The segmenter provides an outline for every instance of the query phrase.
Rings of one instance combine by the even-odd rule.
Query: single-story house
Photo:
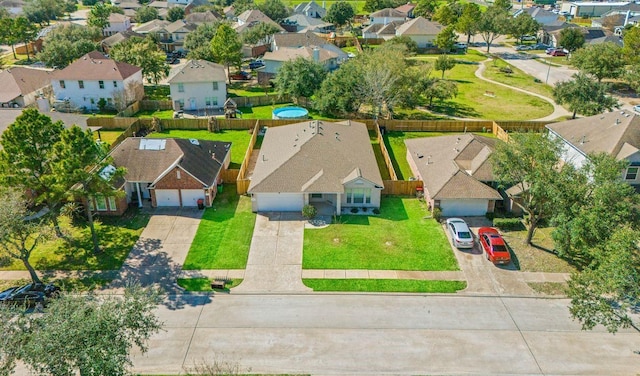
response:
[[[405,21],[395,21],[385,24],[379,23],[371,24],[366,27],[362,30],[362,35],[364,40],[371,39],[382,39],[386,41],[395,37],[397,28],[405,23]]]
[[[541,7],[535,6],[533,7],[523,8],[519,8],[513,12],[514,18],[524,14],[528,14],[536,21],[541,25],[559,25],[565,21],[559,21],[560,15],[552,12]]]
[[[612,10],[628,6],[631,2],[627,1],[621,2],[616,2],[612,1],[606,2],[576,1],[572,2],[562,2],[561,9],[561,13],[564,12],[571,16],[590,18],[599,17]]]
[[[185,64],[180,65],[172,70],[168,78],[168,82],[170,86],[170,93],[174,110],[216,110],[221,108],[226,99],[226,76],[224,66],[204,60],[191,59]]]
[[[133,37],[144,38],[144,35],[130,30],[114,34],[106,38],[101,41],[101,47],[104,53],[108,54],[111,49],[116,45],[125,41]]]
[[[430,21],[422,17],[417,17],[401,25],[396,28],[396,36],[400,37],[405,36],[416,42],[418,48],[424,48],[434,46],[437,36],[444,27],[439,23],[434,21]]]
[[[251,9],[243,12],[242,14],[238,15],[237,20],[233,27],[238,33],[242,33],[244,31],[250,28],[255,26],[260,23],[265,23],[270,24],[276,27],[279,31],[285,31],[282,27],[259,10],[255,9]]]
[[[275,76],[285,62],[295,60],[300,57],[308,60],[312,60],[323,65],[327,71],[338,69],[339,55],[333,51],[320,47],[280,47],[277,51],[271,52],[266,52],[263,57],[264,67],[258,71],[258,78],[259,82],[265,82]]]
[[[13,67],[0,71],[0,107],[9,108],[25,107],[36,103],[37,98],[48,98],[52,96],[52,90],[51,81],[53,73],[51,70],[27,68],[28,67]]]
[[[100,198],[101,203],[94,200],[94,209],[105,214],[120,214],[125,211],[129,204],[135,204],[142,208],[144,202],[150,202],[152,207],[178,206],[187,207],[197,206],[200,199],[205,206],[211,206],[218,191],[217,185],[222,182],[221,173],[229,167],[231,142],[210,141],[191,139],[156,139],[133,137],[126,139],[110,152],[115,167],[125,167],[127,172],[117,188],[124,190],[125,194],[121,199],[113,198]]]
[[[489,212],[493,212],[497,201],[504,199],[499,192],[491,186],[494,181],[492,166],[489,158],[494,149],[495,139],[467,133],[466,134],[412,139],[404,140],[407,148],[407,160],[416,179],[423,181],[424,189],[424,196],[431,208],[440,208],[443,216],[482,216]]]
[[[185,21],[188,23],[199,25],[206,23],[212,23],[225,20],[226,18],[217,12],[213,10],[208,10],[204,12],[194,12],[189,14],[185,17]]]
[[[405,21],[407,16],[406,17],[406,13],[397,10],[393,8],[385,8],[372,13],[369,15],[371,24],[379,23],[382,24],[386,24],[395,21]]]
[[[303,2],[297,5],[293,9],[293,14],[300,14],[311,17],[319,19],[325,17],[326,13],[326,9],[315,2],[312,0],[308,2]]]
[[[322,33],[326,34],[335,31],[335,25],[324,21],[322,19],[316,18],[302,14],[295,14],[291,16],[286,18],[282,21],[282,25],[288,26],[292,31],[297,33],[307,31]]]
[[[640,189],[640,115],[624,110],[619,110],[598,115],[549,124],[545,127],[549,130],[549,136],[560,138],[564,146],[563,160],[579,168],[586,162],[590,153],[606,153],[620,160],[625,160],[629,162],[629,166],[621,175],[624,181]]]
[[[252,197],[252,208],[254,212],[275,211],[301,211],[304,205],[330,206],[335,213],[340,213],[345,208],[354,207],[379,208],[383,183],[365,124],[351,121],[334,122],[318,121],[306,121],[294,124],[269,128],[264,137],[248,191]]]

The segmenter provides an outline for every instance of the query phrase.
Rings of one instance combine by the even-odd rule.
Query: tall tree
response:
[[[17,33],[17,29],[14,27],[15,23],[15,18],[5,17],[0,19],[0,43],[11,46],[13,54],[13,58],[17,60],[15,49],[15,44],[19,43],[19,38]]]
[[[507,188],[515,185],[519,193],[514,199],[514,203],[520,207],[526,215],[528,228],[526,243],[531,244],[534,232],[541,221],[552,216],[554,212],[555,191],[549,188],[569,169],[571,165],[557,166],[562,154],[562,146],[559,139],[552,139],[544,135],[533,133],[512,133],[509,142],[499,142],[491,158],[494,174],[501,186]]]
[[[241,14],[247,10],[256,9],[257,9],[257,5],[255,4],[254,0],[234,0],[232,6],[233,4],[234,10],[234,14],[237,16]]]
[[[7,342],[20,345],[9,355],[22,361],[38,374],[45,375],[78,375],[83,376],[130,375],[131,352],[134,347],[144,354],[148,349],[148,342],[151,336],[159,331],[163,325],[154,312],[159,299],[157,294],[137,287],[126,288],[123,296],[88,296],[80,294],[62,294],[60,298],[51,300],[47,307],[47,313],[42,315],[32,315],[16,314],[10,316],[17,330],[10,330],[8,334],[13,337]]]
[[[94,27],[96,27],[101,30],[110,25],[109,21],[109,17],[112,12],[112,8],[113,8],[110,4],[106,4],[102,2],[97,2],[90,11],[87,20],[87,25]]]
[[[407,63],[405,59],[406,49],[401,46],[383,46],[372,52],[362,55],[361,66],[363,73],[362,81],[359,86],[358,91],[363,103],[369,105],[373,110],[373,116],[377,117],[385,112],[391,112],[391,109],[401,102],[403,95],[400,89],[403,83],[402,78],[403,74],[407,68]]]
[[[280,96],[287,95],[292,97],[296,100],[301,97],[311,97],[314,93],[321,85],[326,76],[326,71],[324,67],[321,63],[299,57],[297,59],[285,62],[280,68],[274,80],[276,90]]]
[[[333,23],[339,26],[342,26],[349,23],[355,16],[355,11],[353,7],[348,2],[344,1],[339,1],[332,4],[329,8],[324,19],[327,22]]]
[[[442,101],[456,97],[458,93],[457,83],[454,81],[438,79],[432,81],[431,85],[428,88],[425,95],[428,99],[429,102],[428,105],[430,109],[433,105],[433,100],[436,99]]]
[[[458,37],[452,25],[450,25],[441,30],[436,37],[435,43],[437,47],[441,50],[446,54],[452,50],[455,44]]]
[[[486,11],[480,15],[477,25],[477,29],[488,46],[486,52],[489,53],[491,44],[494,40],[508,31],[509,23],[510,19],[508,13],[503,8],[493,5],[488,7]]]
[[[27,54],[27,61],[30,61],[30,57],[29,44],[34,41],[38,30],[34,24],[29,21],[26,17],[19,17],[15,19],[13,27],[17,37],[19,41],[24,43]]]
[[[325,114],[330,114],[336,116],[344,116],[357,113],[361,103],[358,93],[359,84],[363,81],[363,72],[360,68],[360,64],[352,59],[345,63],[337,70],[329,74],[323,82],[319,90],[316,91],[315,96],[314,105],[317,110]]]
[[[473,3],[464,4],[462,13],[455,25],[456,31],[463,34],[467,36],[467,44],[470,43],[471,36],[477,33],[479,29],[478,27],[481,14],[480,8],[477,4]]]
[[[117,61],[125,62],[142,68],[143,74],[147,81],[152,82],[156,85],[163,78],[167,76],[169,72],[169,68],[166,62],[165,54],[159,48],[156,43],[148,38],[131,38],[113,47],[110,52],[111,58]]]
[[[175,22],[175,21],[183,19],[185,17],[185,13],[184,8],[176,6],[169,8],[166,19],[171,22]]]
[[[220,24],[221,23],[205,23],[200,25],[193,31],[187,34],[185,38],[184,45],[185,49],[189,51],[188,58],[195,59],[201,59],[211,61],[215,61],[211,47],[211,42]],[[253,27],[246,31],[247,34],[252,34],[254,29],[262,29],[263,22],[257,26]]]
[[[413,11],[415,17],[421,16],[427,19],[431,19],[435,13],[438,6],[438,0],[419,0],[416,6]]]
[[[135,14],[135,18],[136,22],[141,23],[145,23],[159,18],[159,13],[157,9],[150,6],[146,5],[137,9]],[[175,7],[169,9],[180,9],[182,8],[176,7]]]
[[[528,35],[536,35],[540,28],[540,24],[532,17],[528,13],[524,13],[519,15],[509,22],[509,33],[513,36],[517,38],[522,43],[522,37]]]
[[[23,111],[1,136],[0,141],[0,171],[3,185],[19,188],[24,192],[30,190],[36,204],[44,204],[49,210],[48,218],[52,221],[58,236],[62,236],[58,224],[57,219],[66,188],[58,183],[56,174],[52,169],[51,162],[54,151],[54,146],[60,139],[64,128],[61,121],[54,122],[47,116],[35,109],[31,108]]]
[[[559,40],[559,45],[571,52],[573,52],[583,47],[585,41],[585,37],[580,27],[572,27],[561,30]]]
[[[624,45],[622,51],[627,60],[628,64],[640,64],[640,54],[637,52],[640,51],[640,27],[634,27],[624,33],[623,41]]]
[[[256,44],[267,39],[268,37],[280,32],[280,29],[271,23],[259,23],[255,26],[245,30],[241,35],[242,43],[251,44]],[[210,50],[208,54],[211,54]]]
[[[258,9],[264,13],[268,17],[274,21],[279,22],[288,17],[290,13],[287,8],[281,0],[266,0],[258,6]]]
[[[30,21],[41,25],[45,24],[49,25],[50,21],[64,16],[67,7],[64,1],[52,0],[27,0],[23,8],[23,12],[26,18]]]
[[[442,4],[437,10],[433,16],[433,20],[438,22],[443,25],[447,26],[449,25],[453,25],[457,22],[459,15],[457,15],[449,4]]]
[[[34,249],[41,243],[48,238],[49,233],[48,228],[40,219],[26,220],[24,219],[33,214],[27,208],[27,202],[24,197],[24,193],[16,189],[0,187],[0,193],[3,198],[3,203],[0,207],[0,254],[21,261],[29,273],[31,278],[34,283],[39,283],[41,282],[35,270],[29,260]]]
[[[577,73],[572,76],[574,80],[560,82],[556,84],[553,90],[554,99],[559,104],[566,104],[573,113],[572,119],[579,113],[586,116],[592,116],[607,110],[611,110],[615,107],[619,107],[619,102],[613,97],[607,94],[608,89],[608,85],[594,80],[582,73]]]
[[[363,9],[367,12],[371,13],[381,9],[390,8],[394,8],[402,4],[404,0],[393,1],[395,0],[365,0],[365,3]]]
[[[596,44],[592,44],[576,51],[572,57],[572,64],[577,67],[581,71],[594,77],[600,82],[606,78],[619,78],[623,73],[626,62],[621,47],[614,43],[610,42]]]
[[[510,11],[513,6],[511,0],[495,0],[493,4],[493,6],[495,6],[505,11]]]
[[[451,58],[447,55],[443,54],[439,56],[438,57],[434,63],[434,66],[435,70],[443,72],[441,78],[444,79],[444,77],[445,71],[450,70],[454,68],[456,64],[455,60]]]
[[[242,56],[242,43],[237,32],[227,24],[223,23],[218,28],[215,35],[210,43],[213,56],[220,63],[224,64],[227,68],[227,74],[229,78],[229,84],[230,82],[230,66],[232,65],[237,66],[241,64]]]
[[[102,31],[96,28],[72,24],[56,27],[48,35],[43,44],[43,51],[37,54],[37,59],[43,62],[49,67],[55,67],[62,69],[78,58],[86,54],[99,48],[98,41],[101,39]]]

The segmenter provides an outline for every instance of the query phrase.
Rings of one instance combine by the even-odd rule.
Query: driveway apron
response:
[[[237,287],[232,289],[232,293],[287,293],[308,292],[313,291],[302,283],[302,253],[305,221],[299,213],[274,212],[257,214],[247,265],[243,282]]]

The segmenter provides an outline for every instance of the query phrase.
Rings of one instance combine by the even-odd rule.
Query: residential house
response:
[[[393,8],[386,8],[381,10],[374,12],[369,15],[371,24],[377,24],[375,23],[383,24],[387,24],[394,21],[406,21],[406,14]]]
[[[193,12],[185,16],[185,21],[191,24],[200,25],[206,23],[212,23],[225,20],[225,17],[221,15],[217,12],[212,10],[210,10],[203,12]]]
[[[629,1],[621,2],[602,2],[576,1],[574,2],[563,2],[561,8],[561,13],[577,17],[590,18],[599,17],[612,10],[627,6],[631,3]]]
[[[126,167],[126,173],[123,180],[119,182],[117,187],[126,193],[123,198],[107,197],[95,197],[91,205],[96,212],[103,214],[122,214],[130,204],[142,207],[148,201],[152,207],[196,207],[201,199],[204,206],[211,206],[218,191],[217,185],[222,182],[222,172],[227,169],[230,163],[231,142],[210,141],[191,139],[151,139],[134,137],[126,139],[112,150],[109,155],[113,160],[114,167]]]
[[[144,38],[145,36],[139,33],[129,30],[128,31],[120,32],[112,35],[106,38],[101,41],[101,47],[103,52],[107,54],[114,46],[119,44],[133,37],[138,38]]]
[[[246,30],[260,23],[267,23],[272,25],[276,27],[280,32],[285,30],[277,23],[272,20],[262,12],[256,9],[251,9],[245,11],[237,17],[237,20],[233,27],[239,34]]]
[[[142,4],[141,4],[137,1],[123,1],[115,4],[116,6],[122,10],[123,10],[124,15],[133,18],[131,19],[135,19],[136,14],[137,10],[143,6]]]
[[[149,2],[147,5],[154,8],[158,11],[158,16],[163,19],[165,19],[168,13],[169,5],[170,4],[166,1],[160,1],[156,0]]]
[[[482,216],[489,212],[493,212],[497,202],[502,203],[503,196],[490,185],[494,182],[492,166],[489,158],[494,149],[495,139],[467,133],[457,135],[410,139],[405,140],[407,151],[407,160],[416,179],[424,181],[424,196],[431,208],[441,208],[443,216]]]
[[[334,122],[318,121],[306,121],[290,125],[269,128],[264,137],[248,190],[252,197],[252,209],[257,212],[272,211],[301,211],[305,204],[317,205],[318,209],[330,208],[333,213],[341,213],[343,209],[354,207],[379,208],[383,183],[365,124],[351,121]]]
[[[51,81],[56,101],[55,106],[60,110],[68,112],[72,110],[97,110],[99,99],[105,99],[108,107],[122,109],[134,101],[139,100],[144,96],[142,72],[141,68],[122,62],[117,62],[106,57],[98,51],[93,51],[76,60],[64,69],[54,72]]]
[[[365,27],[362,31],[362,35],[364,40],[371,39],[382,39],[386,41],[395,37],[397,28],[405,23],[405,21],[394,21],[386,24],[378,23],[371,24]]]
[[[543,27],[541,42],[554,47],[561,47],[559,43],[561,31],[566,28],[579,28],[585,38],[585,44],[594,44],[608,42],[613,42],[618,44],[622,43],[621,39],[610,31],[599,27],[583,27],[573,24],[565,23],[558,27]]]
[[[52,90],[51,81],[53,73],[52,70],[36,69],[25,67],[13,67],[0,71],[0,107],[5,108],[20,108],[29,106],[35,104],[38,98],[48,98],[52,96]]]
[[[109,23],[110,24],[104,27],[102,32],[104,36],[110,36],[122,32],[126,31],[131,30],[132,27],[131,22],[131,18],[125,15],[118,13],[111,13],[108,19]]]
[[[396,36],[401,37],[408,37],[415,42],[419,48],[423,48],[435,46],[435,41],[437,36],[444,27],[437,22],[428,20],[422,17],[417,17],[397,27],[396,32]]]
[[[513,12],[513,16],[517,17],[523,14],[528,14],[537,22],[542,26],[550,25],[554,25],[559,26],[565,21],[559,20],[560,15],[552,12],[541,7],[533,6],[535,7],[521,8],[518,9]]]
[[[279,70],[284,63],[301,57],[308,60],[312,60],[323,65],[327,71],[338,69],[338,55],[333,51],[320,47],[280,47],[277,51],[271,52],[266,52],[263,57],[264,67],[258,71],[258,81],[261,83],[267,82],[276,75]]]
[[[293,12],[295,14],[299,14],[318,19],[324,18],[326,15],[326,9],[318,4],[314,0],[300,3],[294,7]]]
[[[175,110],[217,110],[221,108],[226,99],[226,76],[224,66],[204,60],[198,60],[194,59],[189,61],[185,64],[173,69],[168,78],[171,98]]]
[[[145,36],[151,34],[156,35],[158,40],[159,46],[163,51],[167,52],[171,52],[173,47],[173,40],[171,34],[167,30],[167,26],[171,23],[165,20],[160,20],[156,19],[139,25],[133,29],[137,33],[141,34]]]
[[[610,11],[602,15],[601,17],[592,19],[591,27],[602,27],[606,26],[609,27],[613,26],[614,32],[617,35],[621,36],[626,25],[635,25],[640,23],[640,3],[631,3],[626,6],[621,7]]]
[[[417,4],[414,4],[409,2],[407,3],[402,5],[395,8],[395,10],[399,11],[400,12],[407,18],[414,18],[413,12]]]
[[[630,165],[621,175],[622,179],[640,190],[640,116],[629,111],[621,110],[593,116],[549,124],[547,126],[550,136],[562,139],[564,150],[562,159],[578,168],[584,165],[591,153],[606,153],[620,160],[626,160]]]
[[[198,24],[189,23],[184,20],[178,20],[170,24],[165,27],[165,31],[171,36],[167,41],[168,51],[182,51],[184,50],[183,46],[186,35],[193,31],[197,28]]]
[[[307,31],[303,33],[280,33],[274,34],[271,40],[271,51],[276,51],[284,47],[288,48],[311,47],[318,47],[334,53],[337,57],[337,62],[340,63],[348,59],[348,55],[338,47],[313,33],[315,32]]]
[[[282,25],[286,27],[289,31],[298,33],[308,31],[326,34],[335,31],[335,25],[324,21],[322,19],[316,18],[302,14],[295,14],[289,17],[288,17],[283,20]]]

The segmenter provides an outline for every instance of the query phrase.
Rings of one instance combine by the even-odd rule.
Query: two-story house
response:
[[[142,99],[144,95],[142,71],[140,67],[122,62],[117,62],[106,57],[98,51],[93,51],[81,57],[63,69],[53,73],[51,82],[55,98],[54,106],[61,111],[89,110],[90,111],[97,110],[100,99],[104,99],[108,107],[120,110],[125,108],[134,101]]]
[[[240,33],[261,23],[271,24],[279,30],[284,31],[282,27],[259,10],[255,9],[251,9],[245,11],[239,15],[238,14],[237,20],[233,27],[238,33]]]
[[[303,2],[297,5],[293,9],[293,14],[299,14],[318,19],[326,17],[326,9],[321,6],[312,0],[308,2]]]
[[[103,30],[103,36],[107,37],[124,31],[131,30],[132,26],[130,17],[119,13],[111,13],[108,20],[109,24]]]
[[[185,64],[172,70],[168,79],[170,90],[171,99],[175,110],[199,111],[200,110],[219,110],[223,105],[226,99],[226,76],[224,66],[204,60],[198,60],[194,59],[189,61]]]
[[[170,24],[165,27],[166,32],[170,35],[170,45],[168,51],[182,51],[184,50],[183,46],[186,35],[195,30],[198,25],[196,24],[189,23],[184,20],[178,20]]]
[[[387,24],[394,21],[406,21],[406,14],[393,8],[386,8],[378,11],[374,12],[369,15],[371,24]]]

